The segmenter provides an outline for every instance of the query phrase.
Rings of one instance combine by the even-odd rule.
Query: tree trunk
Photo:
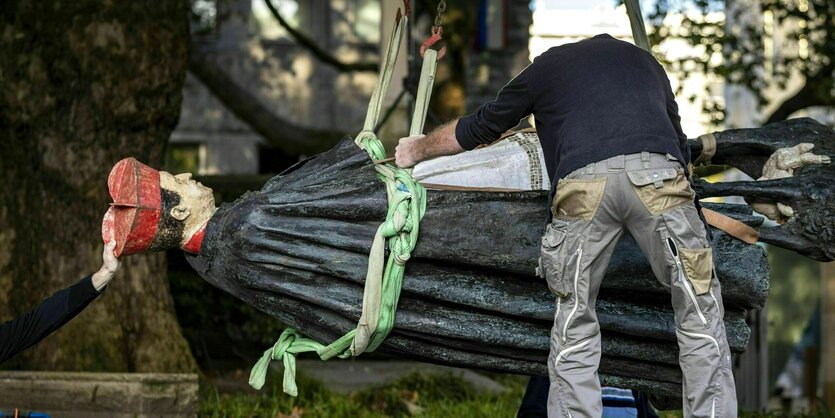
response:
[[[105,182],[111,166],[122,157],[133,156],[153,166],[161,166],[166,141],[178,120],[188,53],[188,1],[165,0],[152,3],[85,0],[58,3],[15,0],[3,3],[0,18],[0,138],[0,298],[0,320],[8,320],[34,306],[50,294],[95,271],[101,264],[100,222],[110,200]],[[56,333],[10,361],[7,367],[34,369],[156,372],[194,371],[197,366],[177,323],[167,282],[164,254],[130,256],[100,299]]]

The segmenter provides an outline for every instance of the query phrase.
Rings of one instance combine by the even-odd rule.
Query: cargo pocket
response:
[[[553,200],[552,211],[554,217],[571,218],[586,220],[592,220],[601,202],[605,188],[607,179],[606,177],[598,177],[600,178],[580,179],[562,179],[558,181],[555,196]]]
[[[558,219],[554,219],[547,227],[542,239],[538,273],[542,277],[546,279],[549,288],[551,292],[560,297],[566,297],[571,293],[569,284],[564,278],[564,272],[565,254],[564,243],[568,227],[568,222]]]
[[[685,265],[685,256],[683,251],[693,251],[691,250],[679,247],[666,229],[663,229],[662,235],[671,256],[675,265],[678,281],[678,285],[682,287],[689,298],[700,321],[704,327],[708,325],[707,319],[700,307],[696,293],[696,287],[694,283],[690,278],[691,276],[687,273]],[[709,287],[709,278],[708,285]]]
[[[701,295],[709,292],[712,276],[713,257],[711,248],[698,248],[692,249],[684,248],[680,248],[681,259],[687,278],[694,288],[696,295]]]
[[[625,172],[637,195],[649,212],[654,216],[659,214],[669,209],[693,202],[695,195],[682,169],[670,168],[657,168],[631,171]]]

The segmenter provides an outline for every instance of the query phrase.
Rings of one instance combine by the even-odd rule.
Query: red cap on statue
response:
[[[104,217],[102,225],[102,237],[105,243],[116,240],[115,256],[119,256],[133,254],[145,251],[151,246],[158,227],[161,209],[160,176],[159,171],[141,163],[132,157],[123,159],[114,165],[108,177],[108,186],[113,202]]]

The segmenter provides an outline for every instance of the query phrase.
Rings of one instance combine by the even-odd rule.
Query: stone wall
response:
[[[42,412],[54,417],[71,418],[184,417],[196,417],[198,410],[198,378],[196,374],[162,374],[110,373],[3,371],[0,375],[0,411],[8,416],[17,416],[13,413],[17,408],[23,417],[28,412]]]

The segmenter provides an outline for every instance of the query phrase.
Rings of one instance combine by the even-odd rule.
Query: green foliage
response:
[[[248,364],[255,361],[265,349],[272,346],[285,327],[282,323],[269,315],[258,310],[208,283],[193,271],[175,268],[169,272],[169,281],[178,321],[198,363],[203,370],[219,370],[231,363],[237,364],[241,362]],[[179,259],[169,259],[170,263],[175,267]],[[182,254],[174,254],[181,258]]]
[[[658,0],[649,16],[649,42],[657,47],[666,40],[683,40],[693,48],[692,53],[671,59],[656,54],[667,67],[685,79],[695,73],[713,74],[733,85],[744,87],[756,96],[761,108],[772,105],[767,89],[785,89],[791,76],[800,77],[804,86],[793,96],[781,102],[768,118],[768,122],[784,119],[795,111],[814,106],[835,106],[832,76],[835,64],[835,2],[828,0],[770,0],[729,2],[713,0]],[[724,121],[725,110],[722,104],[710,99],[710,94],[705,94],[703,110],[715,124]]]
[[[795,346],[799,341],[806,326],[820,299],[820,264],[790,251],[772,246],[768,246],[771,287],[769,297],[768,316],[769,374],[771,387],[785,365]]]
[[[497,374],[489,376],[504,386],[507,390],[497,394],[480,391],[458,375],[439,373],[430,374],[414,373],[403,377],[389,384],[375,386],[358,392],[343,394],[330,391],[319,382],[300,373],[296,380],[299,386],[299,398],[292,398],[282,393],[280,375],[272,375],[260,393],[246,393],[224,394],[204,382],[201,387],[200,417],[228,417],[325,418],[380,418],[384,417],[447,418],[510,417],[515,416],[523,395],[527,377]],[[813,413],[790,415],[777,411],[763,413],[741,412],[741,418],[774,417],[822,418],[833,416],[831,412],[821,410]],[[680,410],[658,412],[661,418],[678,418],[683,416]]]
[[[769,413],[748,412],[742,411],[739,416],[742,418],[783,418],[787,417],[798,418],[831,418],[835,412],[835,411],[828,411],[824,409],[813,412],[796,414],[788,414],[780,410],[768,412]],[[683,417],[681,411],[665,411],[659,413],[660,418],[679,418]]]
[[[197,173],[199,169],[199,162],[200,144],[184,144],[172,143],[167,145],[164,167],[166,171],[173,173]]]
[[[296,378],[299,386],[299,398],[292,398],[282,393],[280,378],[274,374],[259,394],[222,394],[212,387],[204,389],[201,395],[200,417],[304,417],[350,418],[403,417],[514,417],[524,392],[526,378],[518,376],[501,377],[501,383],[508,389],[498,394],[481,391],[459,376],[452,374],[433,374],[413,373],[388,384],[376,386],[349,394],[340,394],[329,391],[320,383],[301,374]]]

